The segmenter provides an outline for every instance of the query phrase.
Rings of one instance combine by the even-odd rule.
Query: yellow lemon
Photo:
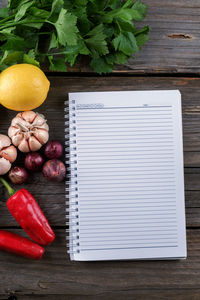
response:
[[[50,83],[45,75],[42,70],[35,66],[30,64],[19,64],[6,68],[0,75],[0,103],[7,108],[12,110],[19,111],[25,111],[34,109],[41,105],[45,100],[50,87]]]

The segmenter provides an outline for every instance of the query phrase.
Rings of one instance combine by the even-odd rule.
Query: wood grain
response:
[[[200,11],[199,0],[183,0],[179,1],[169,0],[164,1],[156,0],[144,0],[142,1],[148,5],[148,13],[144,22],[138,24],[139,28],[143,25],[148,24],[151,29],[149,42],[143,47],[140,53],[136,54],[134,59],[130,59],[126,64],[116,66],[114,72],[134,74],[135,73],[139,74],[150,73],[194,73],[199,74],[200,70],[200,17],[199,19]],[[87,61],[84,57],[81,62],[72,68],[69,68],[68,72],[92,72]],[[0,6],[4,6],[7,0],[1,0]]]
[[[26,187],[36,198],[56,233],[56,241],[48,247],[44,258],[40,261],[32,261],[6,253],[0,252],[0,300],[31,300],[35,299],[50,300],[98,300],[102,299],[109,300],[200,300],[200,169],[200,109],[199,94],[200,78],[166,77],[145,77],[139,76],[125,77],[77,77],[72,74],[68,77],[63,77],[63,73],[58,73],[56,77],[50,76],[51,88],[47,101],[38,110],[47,116],[50,127],[50,134],[52,139],[58,139],[64,143],[64,129],[63,108],[68,92],[77,91],[92,91],[166,89],[180,89],[183,97],[183,118],[186,202],[188,253],[188,259],[183,261],[154,261],[92,262],[88,263],[70,262],[65,248],[65,209],[64,184],[51,184],[45,181],[40,174],[31,175]],[[200,9],[199,0],[183,0],[179,1],[169,0],[164,1],[156,0],[144,0],[148,6],[148,16],[143,24],[149,24],[151,28],[150,40],[137,55],[126,64],[117,66],[114,71],[117,75],[138,74],[157,74],[164,73],[168,74],[193,73],[199,76],[200,70]],[[0,191],[0,228],[8,229],[21,235],[26,236],[8,212],[4,200],[7,195],[1,186]],[[0,133],[6,133],[10,122],[16,113],[7,110],[0,107]],[[84,59],[78,64],[67,71],[72,72],[91,73],[90,76],[94,75],[88,66],[88,62]],[[0,7],[5,7],[7,0],[0,0]],[[24,157],[20,154],[17,164],[22,164]],[[9,298],[13,295],[18,298]]]
[[[51,139],[57,139],[64,143],[64,102],[67,98],[68,92],[79,91],[95,91],[125,90],[170,89],[180,89],[183,101],[183,117],[184,139],[185,175],[186,207],[187,225],[190,227],[200,227],[200,145],[200,117],[199,94],[200,79],[196,78],[178,78],[170,77],[166,78],[148,77],[108,77],[49,77],[51,84],[51,89],[47,101],[37,110],[46,115],[50,128],[50,135]],[[51,184],[44,179],[41,174],[35,174],[30,176],[28,185],[25,185],[37,199],[40,205],[50,222],[54,226],[65,226],[65,207],[64,184],[60,183]],[[0,217],[0,227],[10,227],[18,225],[7,210],[5,202],[1,202]],[[10,122],[16,113],[5,109],[1,108],[0,114],[1,126],[1,133],[6,133]],[[23,164],[24,155],[20,154],[17,164]],[[0,190],[2,200],[6,198],[1,186]]]
[[[200,230],[187,230],[188,248],[188,259],[176,261],[136,261],[82,262],[70,262],[66,253],[65,240],[65,229],[55,230],[56,234],[56,240],[51,246],[47,247],[46,253],[44,257],[41,261],[30,261],[21,257],[16,257],[7,253],[0,253],[0,260],[1,267],[0,272],[0,300],[11,292],[18,296],[18,299],[28,299],[28,295],[38,295],[47,297],[48,295],[59,295],[54,298],[59,300],[64,295],[64,299],[128,299],[141,299],[141,295],[146,299],[164,299],[169,299],[171,295],[174,300],[176,295],[180,299],[196,299],[189,296],[195,295],[199,292],[200,278]],[[23,231],[19,230],[12,230],[13,232],[24,235]],[[161,298],[163,293],[166,298]],[[27,295],[24,298],[20,295]],[[55,299],[51,296],[51,299]]]
[[[120,262],[100,262],[86,263],[70,262],[65,248],[65,206],[64,187],[63,183],[52,184],[45,181],[41,174],[36,173],[30,176],[29,183],[25,186],[36,198],[56,233],[56,240],[51,246],[47,247],[47,252],[41,261],[31,261],[0,252],[0,300],[7,299],[10,294],[17,295],[18,300],[47,299],[103,299],[107,300],[122,299],[143,299],[147,300],[160,299],[178,299],[183,300],[198,299],[200,282],[200,183],[200,141],[199,137],[200,127],[199,117],[200,115],[199,94],[200,78],[148,77],[137,76],[129,77],[118,77],[114,76],[100,77],[78,77],[74,76],[64,77],[50,76],[51,89],[47,100],[38,110],[47,117],[50,128],[50,137],[64,142],[64,102],[67,98],[67,92],[78,91],[140,90],[157,89],[180,89],[183,100],[183,116],[184,138],[186,206],[188,232],[188,243],[189,257],[186,261],[161,262],[157,261],[141,262],[128,261]],[[4,200],[6,195],[0,187],[0,227],[24,235],[23,231],[19,229],[17,224],[7,210]],[[6,133],[11,119],[15,116],[16,112],[9,111],[1,107],[0,114],[0,123],[1,133]],[[20,154],[17,163],[22,164],[24,156]]]

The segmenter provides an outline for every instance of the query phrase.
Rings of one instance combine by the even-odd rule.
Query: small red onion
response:
[[[63,153],[63,147],[61,143],[57,141],[53,140],[51,141],[49,141],[46,145],[44,151],[45,156],[48,158],[52,159],[61,157]]]
[[[44,177],[48,180],[50,181],[61,182],[65,178],[66,172],[66,168],[63,162],[57,159],[53,159],[48,161],[44,164],[42,172]]]
[[[44,162],[44,160],[41,154],[40,154],[36,152],[31,152],[27,154],[25,160],[25,167],[29,170],[34,172],[36,171],[40,171]]]
[[[8,176],[12,183],[15,184],[22,184],[26,182],[28,178],[28,173],[25,168],[21,167],[17,167],[17,166],[13,168],[10,171]]]

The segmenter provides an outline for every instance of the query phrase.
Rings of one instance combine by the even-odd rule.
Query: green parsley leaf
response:
[[[128,0],[126,1],[125,2],[123,6],[121,7],[126,8],[133,6],[132,5],[134,4],[135,0]]]
[[[64,46],[69,45],[76,45],[77,43],[77,37],[78,29],[76,25],[77,21],[77,17],[70,13],[65,9],[62,8],[58,17],[58,19],[54,25],[55,25],[57,32],[58,36],[58,40],[60,44]]]
[[[10,33],[9,32],[6,36],[7,40],[5,44],[3,44],[0,48],[2,50],[23,50],[25,46],[25,42],[23,38],[20,37]]]
[[[100,74],[105,73],[112,72],[113,69],[113,65],[109,64],[101,57],[97,58],[93,58],[90,63],[91,68],[92,67],[94,71]]]
[[[62,0],[53,0],[52,5],[51,11],[51,15],[55,12],[59,12],[61,10],[64,3],[64,1]]]
[[[43,9],[40,9],[36,7],[31,7],[30,10],[30,12],[33,16],[38,17],[43,19],[47,19],[50,15],[50,12],[47,11]]]
[[[90,37],[84,40],[89,49],[92,55],[97,58],[100,55],[104,55],[108,53],[108,49],[106,40],[106,36],[103,31],[103,29],[104,29],[102,24],[100,24],[93,29],[86,35]]]
[[[119,64],[125,64],[127,61],[127,57],[124,53],[120,52],[116,52],[115,55],[115,59],[114,63]]]
[[[43,25],[45,21],[44,19],[36,17],[29,15],[27,17],[23,19],[23,26],[29,27],[32,28],[40,29]]]
[[[12,65],[10,64],[17,62],[15,61],[20,62],[22,58],[22,52],[20,51],[10,51],[6,50],[4,53],[4,56],[2,58],[0,63],[2,64],[3,62],[3,64]]]
[[[35,53],[33,49],[31,50],[30,50],[28,54],[24,54],[23,57],[23,62],[28,64],[32,64],[38,67],[40,67],[40,63],[35,59]]]
[[[113,9],[115,9],[119,7],[120,5],[121,7],[122,1],[120,0],[108,0],[107,2],[107,6]]]
[[[21,0],[8,0],[8,7],[9,9],[13,9],[20,5]]]
[[[58,46],[58,42],[55,34],[54,31],[51,35],[50,43],[49,46],[49,50],[54,49],[52,48],[57,48]]]
[[[67,70],[65,61],[61,58],[53,58],[53,56],[49,56],[48,59],[49,59],[50,67],[49,69],[52,71],[57,71],[66,72],[66,70]]]
[[[9,8],[8,7],[4,7],[0,9],[0,18],[7,18],[9,15]]]
[[[126,63],[133,53],[139,51],[142,45],[149,40],[148,34],[149,30],[148,25],[138,30],[134,21],[142,21],[146,14],[146,5],[139,0],[35,0],[8,0],[7,7],[0,9],[0,68],[1,70],[15,63],[19,63],[24,62],[38,65],[46,59],[49,63],[50,70],[62,71],[66,71],[66,64],[72,65],[76,63],[82,55],[86,55],[90,57],[92,69],[100,74],[104,73],[111,72],[115,64]]]
[[[75,46],[68,46],[66,47],[64,53],[65,51],[65,61],[71,64],[69,65],[71,66],[75,63],[76,59],[77,58],[79,54],[85,55],[89,55],[90,53],[89,49],[86,46],[83,40],[79,40],[77,45]]]
[[[147,9],[146,4],[145,6],[142,2],[141,4],[141,1],[136,1],[134,5],[132,7],[133,13],[133,18],[138,21],[139,21],[143,20],[146,15],[146,11]],[[136,11],[137,13],[136,15],[135,13]],[[134,15],[135,14],[135,17]]]
[[[30,2],[23,3],[21,4],[15,16],[15,21],[19,21],[21,19],[25,16],[27,10],[33,5],[35,1],[28,1]]]
[[[122,52],[127,55],[131,55],[131,54],[136,52],[139,51],[139,50],[136,39],[133,33],[127,32],[123,33],[120,33],[113,41],[113,43],[115,50],[118,50]]]
[[[144,45],[149,39],[149,36],[146,34],[140,34],[136,36],[137,45],[140,47]]]
[[[87,4],[88,0],[76,0],[74,1],[76,5],[81,6],[85,6]]]

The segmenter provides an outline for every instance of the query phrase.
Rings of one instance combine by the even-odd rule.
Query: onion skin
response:
[[[51,141],[50,141],[45,145],[44,152],[45,156],[50,159],[53,159],[61,157],[63,153],[63,147],[61,143],[57,141],[53,140]]]
[[[13,184],[21,184],[25,183],[28,179],[28,173],[25,168],[21,167],[17,167],[17,166],[13,168],[10,171],[8,176],[10,180]]]
[[[49,181],[60,182],[64,180],[66,173],[66,168],[63,162],[57,159],[53,159],[48,161],[44,164],[42,172],[44,177],[45,178]]]
[[[31,171],[36,172],[41,170],[43,163],[44,165],[44,160],[41,154],[40,154],[36,152],[31,152],[27,154],[25,160],[25,165],[26,169],[27,169]]]

